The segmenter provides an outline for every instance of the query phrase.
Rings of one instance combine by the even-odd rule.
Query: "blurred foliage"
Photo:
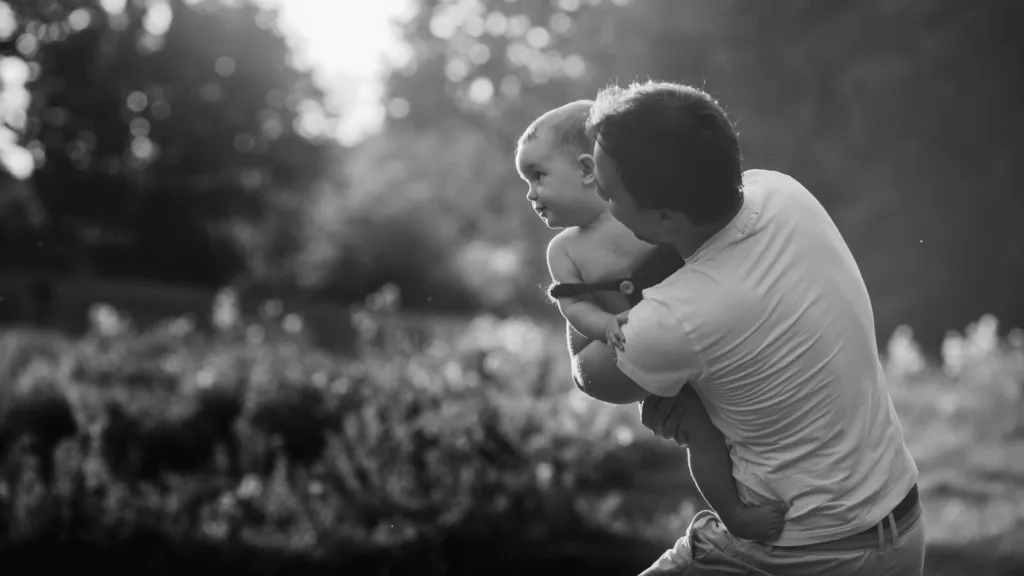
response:
[[[337,147],[317,139],[298,122],[301,111],[322,110],[322,95],[307,73],[293,67],[289,47],[275,27],[276,14],[245,3],[210,0],[195,3],[179,0],[104,2],[93,0],[6,1],[15,15],[15,29],[6,31],[0,54],[27,62],[30,105],[26,116],[6,119],[37,163],[31,182],[50,222],[20,244],[5,238],[4,258],[8,264],[87,267],[100,274],[217,285],[245,272],[262,277],[289,272],[282,258],[293,253],[301,198],[322,171],[329,150]]]
[[[473,549],[453,552],[454,539],[470,536],[483,543],[535,538],[552,557],[593,530],[635,539],[630,550],[585,548],[587,557],[638,554],[632,561],[645,564],[684,529],[702,502],[686,471],[685,453],[642,428],[635,407],[608,405],[586,398],[569,384],[567,361],[558,351],[562,334],[527,318],[477,317],[454,335],[411,330],[399,322],[397,290],[388,286],[352,313],[360,339],[357,353],[343,358],[310,346],[301,319],[268,303],[257,317],[241,315],[234,295],[225,291],[214,303],[209,334],[187,318],[169,319],[147,331],[134,329],[132,320],[106,304],[93,308],[90,332],[78,340],[27,330],[0,333],[0,550],[37,543],[87,541],[102,547],[138,533],[298,552],[310,558],[357,556],[367,549],[391,550],[378,563],[412,546],[428,548],[429,571],[473,558]],[[969,543],[992,559],[1011,555],[1020,537],[1024,510],[1007,503],[1024,501],[1020,478],[1024,476],[1024,340],[1016,331],[1011,341],[994,338],[993,318],[984,318],[956,339],[963,353],[942,366],[916,364],[895,353],[886,361],[893,394],[908,443],[920,467],[930,542],[934,545]],[[890,348],[914,348],[911,340]]]
[[[8,544],[30,540],[61,522],[74,523],[74,529],[105,535],[146,527],[172,534],[309,551],[399,544],[436,537],[467,526],[489,533],[549,534],[597,523],[615,527],[631,465],[669,455],[675,472],[685,471],[685,459],[667,443],[635,445],[640,428],[635,411],[590,402],[564,383],[568,368],[550,352],[560,336],[527,319],[502,321],[482,316],[453,339],[414,333],[394,323],[395,295],[387,290],[376,294],[353,318],[361,333],[357,358],[340,358],[311,347],[297,318],[268,311],[262,318],[242,318],[229,292],[213,306],[214,334],[199,333],[190,319],[171,319],[145,332],[135,331],[131,320],[105,304],[93,308],[90,333],[76,341],[36,332],[9,332],[0,337],[0,443],[3,537]],[[678,510],[659,505],[662,523],[687,521],[697,492],[685,481],[673,492]],[[39,472],[46,461],[57,463],[53,477]],[[44,394],[61,402],[42,403],[34,400]],[[29,412],[32,418],[11,418]]]
[[[790,172],[822,200],[852,248],[872,293],[880,338],[908,323],[929,355],[936,356],[946,328],[992,312],[1009,326],[1024,324],[1024,241],[1013,219],[1024,207],[1015,182],[1014,162],[1024,151],[1022,53],[1015,25],[1024,19],[1020,2],[793,0],[782,3],[729,0],[415,0],[412,12],[397,24],[410,55],[386,77],[384,130],[348,150],[319,138],[314,128],[329,130],[334,120],[309,74],[297,68],[272,13],[240,0],[125,0],[123,9],[106,10],[119,2],[91,0],[8,1],[17,25],[0,38],[0,53],[27,62],[32,103],[25,118],[7,118],[7,125],[42,164],[29,183],[0,177],[0,219],[4,224],[0,263],[44,267],[49,258],[107,274],[218,285],[238,279],[354,303],[389,281],[398,284],[408,307],[556,315],[538,287],[546,283],[543,248],[552,234],[528,211],[512,160],[515,139],[535,116],[568,100],[591,97],[605,84],[654,77],[701,85],[722,99],[740,129],[748,166]]]
[[[354,152],[345,166],[345,178],[349,185],[342,196],[328,186],[309,203],[308,241],[303,259],[304,280],[346,300],[357,301],[368,291],[387,283],[396,283],[406,296],[405,305],[418,308],[472,308],[475,303],[499,304],[526,290],[520,264],[525,242],[520,236],[528,221],[518,205],[519,197],[492,193],[507,185],[508,159],[487,135],[462,123],[452,122],[431,131],[396,129],[370,138]],[[466,263],[480,242],[489,242],[511,252],[512,260],[505,264],[500,257]],[[506,215],[502,221],[494,221],[497,214]],[[507,299],[494,302],[495,295]]]
[[[415,131],[419,138],[440,140],[454,117],[491,137],[506,170],[500,184],[494,180],[492,165],[455,147],[429,148],[423,160],[409,156],[407,165],[464,161],[480,185],[462,200],[475,206],[481,196],[491,211],[476,213],[477,230],[515,248],[523,271],[532,276],[506,300],[524,303],[540,296],[532,287],[544,282],[543,245],[551,235],[532,222],[523,202],[515,200],[524,190],[510,162],[515,139],[534,116],[571,99],[592,97],[604,84],[653,77],[703,85],[724,102],[741,131],[747,166],[780,170],[794,175],[816,194],[836,220],[860,264],[873,296],[880,338],[906,322],[914,327],[924,347],[935,355],[946,328],[990,312],[1014,326],[1024,322],[1024,305],[1018,295],[1024,287],[1024,241],[1011,219],[1024,208],[1011,170],[1024,148],[1020,137],[1024,115],[1015,103],[1023,98],[1021,46],[1013,23],[1024,20],[1021,4],[1010,0],[976,3],[936,0],[926,2],[850,1],[823,3],[806,0],[778,3],[731,0],[554,0],[546,3],[493,0],[420,0],[417,13],[402,28],[414,56],[394,71],[387,86],[388,134]],[[421,175],[413,170],[395,189],[415,188]],[[449,212],[449,220],[462,220],[458,212]],[[447,188],[438,182],[434,195]]]

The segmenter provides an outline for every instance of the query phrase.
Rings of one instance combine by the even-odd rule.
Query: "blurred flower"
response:
[[[311,481],[308,487],[308,490],[311,495],[318,496],[322,495],[324,492],[324,486],[322,482],[316,481]]]
[[[271,299],[264,302],[260,307],[260,316],[265,320],[272,320],[278,318],[283,312],[283,305],[281,301],[277,299]]]
[[[266,330],[261,326],[254,324],[246,327],[246,340],[249,345],[258,345],[264,342],[266,337]]]
[[[91,330],[95,333],[105,337],[113,337],[127,330],[128,322],[126,318],[122,317],[114,307],[108,304],[102,303],[96,303],[89,307],[89,317]]]
[[[998,321],[992,314],[986,314],[975,323],[969,324],[966,334],[966,354],[973,361],[983,360],[997,351],[999,345],[998,334]]]
[[[202,368],[196,375],[195,381],[198,388],[203,389],[211,387],[214,383],[216,379],[216,370],[213,368],[208,366]]]
[[[535,466],[535,474],[537,481],[543,489],[549,488],[552,482],[554,474],[554,469],[553,465],[547,462],[541,462]]]
[[[228,330],[236,326],[240,320],[240,310],[237,292],[229,286],[219,291],[214,298],[212,314],[212,322],[215,328],[222,331]]]
[[[956,331],[948,332],[942,344],[943,369],[949,376],[960,376],[969,367],[979,367],[987,361],[996,357],[1000,352],[1000,341],[998,335],[998,321],[992,314],[986,314],[976,322],[970,324],[963,335]]]
[[[195,321],[192,317],[184,316],[172,320],[167,324],[166,329],[172,336],[183,337],[191,333],[195,328]]]
[[[401,290],[395,283],[385,283],[376,292],[372,293],[366,297],[366,306],[371,311],[379,313],[393,313],[399,310],[401,303]]]
[[[894,332],[888,343],[887,350],[888,369],[891,374],[901,377],[911,376],[919,373],[927,366],[920,348],[913,336],[913,330],[909,326],[901,325]]]
[[[965,361],[965,345],[963,337],[956,331],[948,331],[942,343],[941,352],[943,363],[943,369],[946,374],[951,377],[959,376],[963,369]]]
[[[216,540],[224,539],[228,532],[228,524],[222,520],[218,519],[208,519],[203,525],[203,532],[208,536]]]
[[[1017,350],[1024,350],[1024,330],[1018,328],[1014,328],[1007,334],[1007,340],[1011,347]]]
[[[243,479],[236,491],[237,498],[241,500],[247,500],[259,497],[263,491],[263,486],[260,478],[253,474],[248,474]]]
[[[282,322],[282,326],[287,334],[295,334],[299,333],[303,330],[304,324],[302,317],[295,313],[289,313],[284,318]]]

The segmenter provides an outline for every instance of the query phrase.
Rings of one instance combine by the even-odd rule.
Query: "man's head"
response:
[[[627,88],[609,87],[599,93],[588,120],[588,132],[595,140],[596,179],[600,195],[609,200],[611,214],[643,240],[657,244],[671,244],[681,236],[692,236],[694,232],[724,224],[741,206],[742,169],[738,137],[724,111],[710,95],[694,87],[671,83],[650,81],[631,85]]]
[[[582,100],[567,104],[544,114],[534,121],[519,139],[516,154],[517,171],[529,187],[527,197],[543,221],[551,228],[562,228],[587,224],[609,206],[596,192],[593,171],[593,139],[587,134],[586,126],[593,101]]]

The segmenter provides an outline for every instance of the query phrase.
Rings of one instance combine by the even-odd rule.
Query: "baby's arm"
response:
[[[787,508],[782,504],[768,504],[757,506],[747,506],[740,500],[732,473],[732,463],[724,436],[711,422],[703,404],[692,388],[692,384],[687,384],[683,392],[685,407],[684,430],[688,443],[690,470],[695,483],[708,504],[716,511],[730,533],[743,539],[770,542],[780,538]]]
[[[595,303],[584,296],[580,298],[565,297],[557,299],[557,304],[562,315],[576,331],[592,340],[605,341],[608,327],[614,315],[602,309]],[[548,267],[553,281],[560,283],[579,283],[583,281],[565,246],[566,237],[560,233],[549,244],[547,252]]]

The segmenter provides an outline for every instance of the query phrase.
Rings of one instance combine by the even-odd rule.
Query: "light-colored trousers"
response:
[[[901,521],[895,522],[891,515],[878,524],[872,533],[852,536],[836,541],[797,547],[783,547],[742,540],[731,535],[713,511],[706,510],[696,514],[684,537],[639,576],[685,575],[690,576],[720,575],[732,576],[922,576],[925,555],[925,537],[921,506],[919,502]]]

